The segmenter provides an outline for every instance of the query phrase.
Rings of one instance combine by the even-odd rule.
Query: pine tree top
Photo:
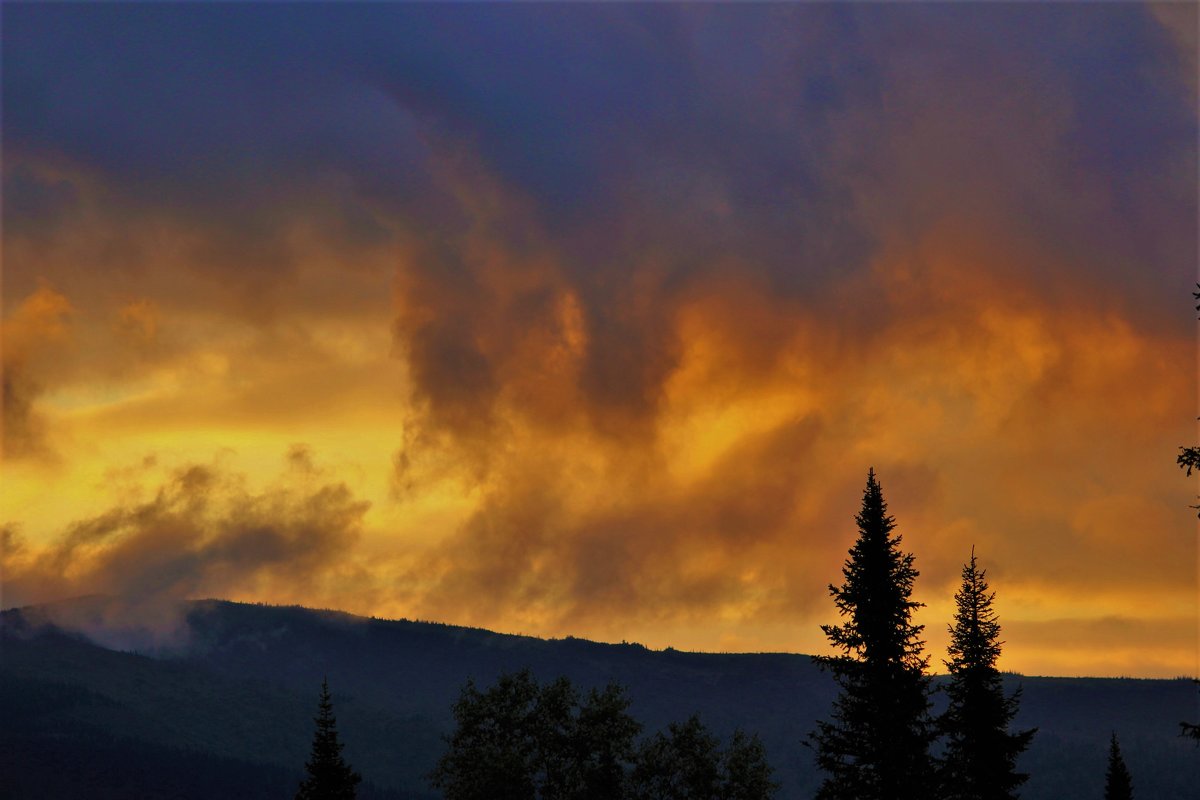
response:
[[[869,471],[860,511],[854,518],[860,533],[843,567],[844,582],[840,587],[830,584],[828,588],[840,615],[847,620],[840,625],[823,625],[822,629],[834,646],[842,650],[843,658],[858,659],[870,664],[902,664],[911,669],[924,670],[929,662],[921,655],[924,643],[920,636],[925,626],[912,623],[912,611],[925,605],[911,599],[916,577],[920,574],[914,567],[914,556],[899,549],[903,537],[894,533],[895,520],[888,512],[881,488],[872,467]],[[822,660],[831,665],[837,658]]]
[[[1133,794],[1131,776],[1123,759],[1116,734],[1114,731],[1111,737],[1108,765],[1106,775],[1105,800],[1132,800]]]
[[[357,786],[362,777],[351,769],[342,756],[343,743],[339,740],[327,678],[323,680],[318,705],[318,715],[314,717],[315,729],[310,758],[306,764],[307,778],[301,783],[295,800],[354,800]]]
[[[984,671],[995,671],[1003,642],[999,640],[1000,626],[993,605],[996,593],[990,592],[986,577],[986,571],[978,567],[975,551],[972,546],[970,560],[963,566],[961,587],[954,597],[956,604],[955,622],[948,627],[952,638],[947,651],[951,657],[945,664],[952,675],[969,670]]]

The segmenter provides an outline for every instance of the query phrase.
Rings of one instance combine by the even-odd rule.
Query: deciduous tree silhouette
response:
[[[698,718],[694,715],[682,724],[670,723],[667,734],[657,733],[643,744],[631,777],[631,797],[637,800],[670,800],[688,798],[715,800],[720,796],[721,780],[717,740],[709,734]]]
[[[773,780],[773,770],[766,758],[765,748],[757,735],[747,735],[739,729],[733,735],[730,745],[723,758],[724,775],[721,796],[722,800],[766,800],[774,795],[779,785]]]
[[[765,751],[757,736],[748,736],[740,731],[735,732],[728,750],[720,751],[718,740],[710,734],[698,717],[694,715],[682,724],[669,724],[667,734],[659,732],[642,744],[630,780],[629,799],[634,800],[767,800],[774,795],[777,785],[772,779],[772,770],[765,757]]]
[[[306,764],[307,776],[300,786],[295,800],[355,800],[357,786],[362,779],[344,760],[342,754],[343,744],[339,741],[327,680],[323,680],[317,715],[314,719],[316,725],[310,758]]]
[[[950,678],[946,690],[949,697],[948,708],[939,721],[947,739],[941,774],[942,797],[946,800],[1016,800],[1018,787],[1029,777],[1016,771],[1016,758],[1029,746],[1034,730],[1009,733],[1009,726],[1018,709],[1019,692],[1005,698],[1001,677],[995,664],[1001,652],[1000,627],[992,604],[996,593],[989,591],[985,570],[979,569],[973,548],[970,559],[963,567],[961,588],[955,595],[956,611],[946,663]]]
[[[817,795],[818,800],[925,800],[932,794],[933,776],[928,748],[934,736],[930,714],[928,660],[923,654],[922,626],[913,624],[912,612],[923,604],[911,600],[915,578],[914,557],[900,550],[901,536],[894,533],[895,521],[889,514],[873,470],[869,471],[861,509],[856,518],[859,535],[843,568],[844,582],[840,587],[828,586],[843,623],[821,627],[840,655],[817,657],[818,662],[831,672],[841,689],[830,721],[820,722],[808,742],[815,750],[817,763],[827,776]]]
[[[579,760],[583,797],[619,798],[623,794],[626,778],[626,766],[634,759],[634,742],[642,726],[628,714],[629,699],[617,684],[610,684],[602,690],[592,689],[586,703],[580,708],[577,735],[575,745]]]
[[[541,687],[528,670],[501,676],[495,686],[482,693],[469,681],[453,709],[457,727],[448,741],[449,747],[430,776],[431,784],[451,800],[614,797],[622,797],[627,766],[632,763],[640,725],[627,714],[628,700],[616,684],[590,694],[581,706],[579,693],[565,677]]]
[[[524,800],[535,796],[535,774],[538,756],[533,723],[540,692],[530,672],[525,671],[512,675],[503,675],[495,686],[482,693],[469,680],[453,710],[457,726],[449,741],[449,749],[439,761],[431,777],[433,787],[443,790],[446,800]]]
[[[1117,738],[1114,731],[1111,738],[1109,757],[1106,775],[1105,800],[1132,800],[1133,795],[1131,777],[1122,757]]]
[[[528,670],[501,677],[493,687],[482,693],[469,681],[453,711],[458,725],[429,780],[449,800],[618,800],[767,800],[776,789],[759,739],[737,733],[726,752],[695,717],[634,747],[641,726],[627,713],[629,702],[619,686],[610,685],[601,691],[592,690],[584,701],[566,678],[540,686]]]

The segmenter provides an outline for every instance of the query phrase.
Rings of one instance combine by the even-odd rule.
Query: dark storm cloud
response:
[[[1121,311],[1161,325],[1148,310],[1176,293],[1196,259],[1196,125],[1190,78],[1168,33],[1143,6],[1107,3],[1097,6],[996,4],[978,8],[915,6],[910,14],[896,9],[886,25],[873,26],[874,43],[888,76],[889,105],[879,137],[882,179],[873,191],[892,193],[882,201],[884,220],[902,221],[913,235],[940,220],[953,220],[981,238],[1029,242],[1030,255],[1011,268],[1044,297],[1087,291],[1087,283],[1124,293],[1130,302]],[[898,46],[906,36],[913,44]]]
[[[358,202],[383,202],[419,219],[447,210],[428,174],[428,148],[450,141],[473,148],[503,182],[534,198],[540,215],[580,241],[575,256],[613,270],[626,254],[593,230],[594,215],[622,217],[631,179],[643,174],[642,203],[699,202],[696,212],[713,214],[695,194],[711,185],[729,196],[732,213],[704,245],[761,242],[743,227],[764,217],[795,257],[808,257],[807,271],[832,269],[845,252],[820,252],[841,241],[861,256],[863,235],[837,218],[847,203],[822,167],[822,116],[859,93],[866,62],[860,59],[845,82],[830,74],[787,79],[807,44],[809,64],[848,46],[841,12],[811,12],[796,24],[817,34],[769,58],[746,46],[729,71],[720,29],[731,20],[678,8],[358,6],[353,12],[329,6],[265,6],[14,8],[7,16],[5,67],[6,146],[14,154],[54,155],[101,171],[141,202],[168,202],[238,220],[273,197],[316,187],[329,170],[350,176]],[[741,26],[749,37],[781,24],[768,15]],[[782,104],[774,119],[764,119],[758,103]],[[705,228],[680,217],[674,225],[696,234]],[[798,115],[815,133],[796,139]],[[635,225],[626,235],[642,238],[659,235]]]
[[[949,213],[973,210],[1063,253],[1131,289],[1130,261],[1187,262],[1195,243],[1177,233],[1179,219],[1196,205],[1188,180],[1195,124],[1185,104],[1186,84],[1166,31],[1140,6],[867,7],[805,4],[785,6],[258,5],[15,6],[6,13],[5,90],[6,149],[18,167],[22,157],[54,157],[100,171],[121,194],[179,211],[219,232],[232,251],[208,254],[212,261],[278,269],[287,263],[272,248],[299,197],[314,218],[342,217],[335,239],[435,228],[460,234],[471,215],[439,178],[438,153],[470,151],[513,197],[528,199],[542,234],[551,237],[611,353],[593,353],[600,382],[623,351],[655,347],[655,333],[608,325],[616,285],[629,284],[639,256],[655,252],[673,289],[727,257],[739,258],[739,270],[763,273],[776,290],[818,296],[829,279],[862,268],[892,226],[919,228]],[[36,202],[34,187],[13,183],[18,210]],[[1046,136],[1028,135],[1039,116],[1061,118]]]
[[[314,169],[348,166],[361,174],[399,164],[405,137],[396,135],[397,114],[370,107],[370,87],[357,85],[347,70],[348,43],[339,41],[336,28],[323,28],[319,8],[151,6],[91,6],[14,7],[6,14],[5,87],[6,145],[16,150],[58,155],[127,180],[130,192],[160,192],[177,201],[191,194],[214,204],[225,189],[252,189],[258,181],[272,177],[294,186],[311,179]],[[390,152],[393,157],[385,164],[378,155]]]

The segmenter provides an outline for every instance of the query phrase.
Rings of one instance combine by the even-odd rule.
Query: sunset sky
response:
[[[1035,674],[1169,676],[1199,673],[1196,484],[1174,466],[1178,446],[1196,442],[1197,6],[1074,3],[761,5],[3,4],[3,345],[2,606],[101,592],[150,598],[224,597],[682,649],[827,652],[819,626],[837,619],[826,585],[839,580],[868,468],[874,466],[916,566],[930,653],[940,670],[959,572],[973,545],[995,591],[1006,643],[1000,667]]]

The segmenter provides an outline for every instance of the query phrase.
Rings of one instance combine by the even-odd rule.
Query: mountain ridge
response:
[[[581,688],[616,681],[627,687],[634,716],[651,732],[696,711],[719,736],[739,727],[761,734],[787,799],[809,797],[820,780],[801,741],[829,710],[836,688],[806,655],[783,653],[700,653],[575,638],[547,639],[436,622],[376,619],[336,611],[213,600],[191,601],[173,610],[151,609],[148,617],[122,600],[93,597],[0,612],[1,673],[7,685],[53,694],[57,706],[30,709],[2,732],[8,742],[33,750],[47,741],[86,741],[80,730],[108,735],[126,742],[176,746],[185,752],[249,763],[297,776],[306,754],[317,687],[327,674],[350,761],[375,785],[367,790],[381,797],[432,797],[422,778],[434,764],[452,724],[450,707],[467,678],[487,686],[502,672],[528,667],[543,681],[565,674]],[[1197,753],[1175,735],[1197,693],[1189,681],[1152,679],[1042,677],[1005,675],[1007,687],[1023,686],[1022,711],[1015,724],[1041,729],[1021,766],[1033,776],[1022,796],[1030,800],[1096,796],[1102,784],[1104,746],[1110,729],[1117,728],[1140,794],[1166,799],[1190,797],[1187,781],[1200,778]],[[97,644],[96,636],[128,650]],[[65,687],[70,699],[46,685]]]

